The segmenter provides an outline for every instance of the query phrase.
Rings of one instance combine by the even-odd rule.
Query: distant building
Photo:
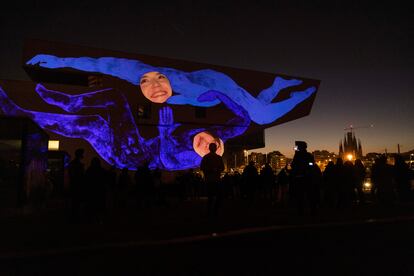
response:
[[[340,157],[345,160],[350,160],[361,159],[363,156],[362,151],[362,147],[360,139],[357,140],[353,131],[351,131],[346,133],[342,142],[342,139],[339,144],[339,157]]]
[[[369,152],[371,153],[367,153],[365,157],[365,160],[368,160],[373,161],[378,158],[381,154],[379,153],[373,152]]]
[[[313,155],[315,161],[322,170],[325,168],[329,161],[335,161],[338,156],[335,153],[327,151],[328,150],[316,150],[312,152],[312,156]]]
[[[275,170],[281,169],[282,168],[286,166],[288,160],[287,159],[283,154],[278,151],[274,151],[267,154],[267,162],[269,162],[271,167]]]
[[[255,162],[258,167],[261,167],[265,165],[266,161],[266,154],[254,152],[252,152],[249,156],[248,158],[249,162],[251,161]]]

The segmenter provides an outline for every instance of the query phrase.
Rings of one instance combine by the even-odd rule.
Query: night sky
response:
[[[293,155],[294,140],[307,140],[309,150],[322,149],[337,152],[339,143],[344,134],[344,128],[352,124],[356,127],[356,136],[361,139],[364,152],[396,152],[398,142],[403,152],[414,149],[414,98],[411,94],[414,83],[414,23],[414,10],[402,1],[390,1],[386,4],[367,1],[326,2],[322,1],[274,1],[273,5],[265,1],[222,1],[216,4],[205,4],[200,1],[183,0],[166,3],[154,1],[132,4],[125,1],[115,1],[109,5],[102,1],[85,1],[81,4],[74,1],[22,1],[2,8],[0,20],[0,79],[29,79],[21,67],[21,60],[23,41],[27,38],[43,39],[126,52],[154,55],[247,69],[322,80],[310,116],[266,130],[266,148],[255,151],[265,152],[278,150],[289,156]],[[372,128],[364,127],[372,124]]]

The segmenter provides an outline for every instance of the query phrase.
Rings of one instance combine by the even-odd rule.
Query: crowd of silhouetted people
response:
[[[214,189],[214,196],[217,203],[227,200],[243,199],[249,207],[265,201],[276,208],[289,208],[301,215],[307,214],[316,215],[321,208],[342,211],[357,205],[376,204],[383,206],[391,206],[397,203],[410,202],[413,198],[411,187],[413,172],[400,156],[396,156],[394,165],[388,164],[386,155],[379,156],[368,170],[359,158],[354,162],[337,159],[335,163],[331,160],[322,172],[311,154],[306,151],[306,143],[299,143],[293,161],[276,173],[268,163],[260,169],[252,161],[241,171],[223,172],[218,184]],[[82,162],[84,150],[78,149],[68,167],[71,214],[74,220],[86,219],[96,223],[103,223],[110,210],[121,210],[127,208],[148,209],[158,206],[169,206],[172,197],[179,201],[196,200],[211,196],[211,192],[201,172],[193,169],[175,175],[156,169],[151,171],[147,164],[137,167],[134,172],[125,168],[119,171],[114,167],[105,170],[101,165],[100,159],[95,156],[87,168]],[[364,187],[368,176],[370,180],[370,187]]]

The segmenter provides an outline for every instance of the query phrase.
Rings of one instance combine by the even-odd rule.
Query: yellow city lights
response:
[[[366,182],[362,185],[364,185],[364,188],[369,189],[370,189],[372,185],[370,184],[372,183]]]
[[[353,155],[352,154],[348,154],[347,157],[348,160],[351,161],[353,160]]]

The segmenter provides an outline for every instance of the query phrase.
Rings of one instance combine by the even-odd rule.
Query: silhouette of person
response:
[[[345,180],[345,171],[344,164],[342,158],[337,158],[334,168],[333,174],[334,176],[335,190],[336,206],[334,206],[338,209],[342,207],[343,206],[344,198],[343,199],[344,194],[342,193],[344,185],[345,186],[346,185]]]
[[[268,162],[267,162],[260,172],[260,176],[261,178],[264,196],[265,198],[269,198],[271,200],[272,204],[274,204],[275,198],[275,194],[273,193],[273,189],[275,178],[273,170]]]
[[[233,173],[232,177],[233,189],[233,193],[235,198],[240,198],[242,195],[243,197],[242,185],[243,185],[241,180],[242,178],[239,172],[237,170]]]
[[[224,196],[225,198],[229,198],[234,199],[233,183],[233,179],[229,172],[226,172],[222,179],[222,181],[224,189]]]
[[[333,161],[329,161],[323,173],[323,199],[324,203],[328,208],[332,208],[336,207],[337,193],[336,181],[335,172],[335,165]]]
[[[91,161],[91,163],[85,173],[85,178],[87,189],[87,205],[88,209],[89,217],[92,222],[103,223],[106,215],[106,196],[108,184],[108,174],[106,170],[101,167],[100,159],[98,157],[94,157]]]
[[[196,176],[194,170],[195,169],[188,169],[184,174],[182,178],[184,193],[184,200],[187,199],[193,199],[195,198],[195,194]]]
[[[257,187],[258,183],[258,179],[259,177],[257,169],[254,162],[250,161],[248,165],[244,168],[242,175],[243,181],[245,186],[245,190],[247,194],[247,199],[251,205],[254,201],[256,194]]]
[[[107,169],[107,175],[108,189],[107,193],[108,199],[107,201],[108,205],[108,210],[110,210],[112,211],[115,207],[117,199],[117,177],[116,166],[112,165],[108,171]]]
[[[143,165],[138,167],[135,173],[135,179],[137,198],[137,202],[138,208],[148,207],[152,207],[153,182],[151,170],[149,168],[149,162],[145,162]]]
[[[127,206],[127,201],[128,189],[130,188],[131,184],[131,179],[129,175],[129,171],[128,168],[123,168],[119,176],[118,183],[116,191],[117,205],[117,207],[124,208]]]
[[[278,202],[279,202],[281,206],[285,206],[287,202],[287,197],[289,186],[289,177],[288,173],[287,164],[285,167],[281,169],[281,170],[277,175],[277,184]]]
[[[366,174],[366,169],[364,165],[360,159],[356,159],[355,162],[354,168],[355,174],[355,179],[357,199],[360,205],[361,204],[365,204],[365,196],[363,190],[363,185],[365,180]]]
[[[293,193],[293,199],[297,208],[298,214],[303,215],[305,212],[305,207],[306,203],[312,204],[312,200],[310,192],[312,189],[308,186],[312,186],[312,178],[314,162],[313,156],[307,151],[307,146],[306,142],[302,141],[295,141],[296,149],[291,165],[291,185],[293,186],[291,190]]]
[[[207,188],[208,200],[208,204],[207,208],[209,217],[213,216],[211,215],[217,216],[221,202],[221,189],[220,185],[221,179],[221,174],[224,170],[224,165],[222,157],[220,155],[216,154],[217,146],[215,143],[210,143],[209,148],[210,152],[204,156],[201,162],[200,167],[204,175],[205,180]]]
[[[203,179],[201,173],[197,172],[194,175],[194,198],[199,200],[203,193],[203,185],[204,187]]]
[[[154,204],[157,205],[162,205],[166,203],[163,201],[162,192],[163,187],[162,186],[161,176],[162,174],[161,170],[158,168],[156,168],[152,173],[154,188]]]
[[[354,166],[352,162],[350,161],[346,161],[343,166],[343,181],[340,182],[342,186],[339,186],[339,207],[342,208],[346,208],[351,207],[354,193],[354,191],[356,184],[356,179],[355,175]]]
[[[77,222],[80,220],[81,212],[81,205],[84,198],[84,192],[85,186],[84,188],[85,182],[84,184],[85,170],[84,165],[81,161],[84,156],[84,149],[80,148],[75,151],[75,158],[70,162],[68,166],[69,184],[69,188],[71,201],[72,219]]]
[[[397,155],[395,158],[394,170],[396,186],[399,199],[400,202],[407,202],[411,200],[411,185],[410,170],[408,164],[407,165],[401,155]]]
[[[55,69],[66,67],[88,72],[96,72],[116,77],[127,81],[135,85],[139,84],[144,95],[153,102],[174,104],[210,107],[220,103],[219,99],[212,99],[208,101],[200,101],[199,96],[208,91],[216,91],[225,95],[248,111],[251,120],[261,125],[270,123],[281,117],[290,111],[297,105],[311,96],[316,90],[316,86],[311,86],[304,90],[292,92],[289,99],[279,102],[273,102],[280,91],[286,88],[300,85],[303,81],[295,79],[287,80],[277,76],[269,88],[262,90],[257,97],[253,96],[228,76],[222,73],[209,69],[200,70],[191,72],[186,72],[170,68],[157,67],[146,64],[138,60],[110,57],[93,58],[89,57],[59,57],[51,55],[39,54],[30,59],[26,64],[35,65],[46,68]],[[151,84],[158,83],[156,88],[150,89]],[[172,88],[168,88],[171,84]]]
[[[377,198],[380,204],[386,207],[394,204],[395,198],[394,171],[391,165],[387,164],[387,158],[385,155],[381,155],[375,162],[372,169],[372,180],[377,192]]]
[[[308,189],[307,190],[308,197],[309,199],[310,209],[311,215],[316,215],[321,202],[320,197],[322,183],[322,179],[323,179],[321,170],[317,164],[314,164],[311,169],[312,169],[311,174],[311,181],[310,185],[307,185]]]

